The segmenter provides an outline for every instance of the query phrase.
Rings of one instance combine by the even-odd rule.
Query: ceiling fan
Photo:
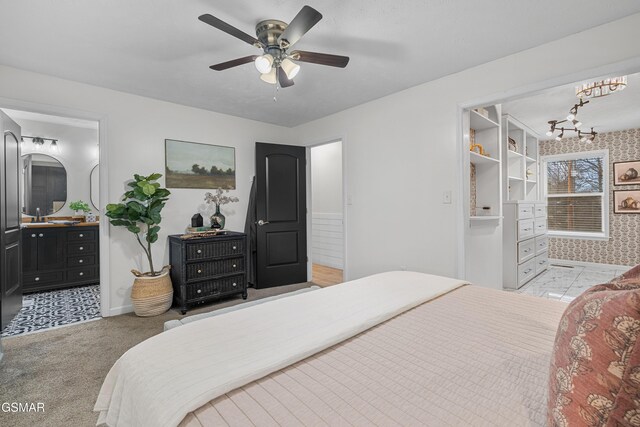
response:
[[[294,85],[293,79],[301,68],[295,61],[311,63],[343,68],[349,63],[349,57],[329,54],[297,50],[290,51],[294,44],[318,22],[322,19],[322,15],[317,11],[309,6],[304,6],[289,24],[279,20],[266,20],[259,22],[256,26],[256,38],[209,14],[200,15],[198,19],[249,44],[263,50],[263,55],[251,55],[210,66],[212,70],[220,71],[252,62],[261,74],[261,80],[271,84],[278,84],[283,88]]]

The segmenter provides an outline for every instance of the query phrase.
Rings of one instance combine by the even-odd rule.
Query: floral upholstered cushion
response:
[[[640,279],[623,279],[618,282],[593,287],[571,302],[562,317],[556,337],[551,365],[550,380],[548,426],[640,426],[640,327]]]
[[[613,279],[610,283],[614,283],[614,284],[624,280],[624,281],[635,280],[640,281],[640,264],[639,264],[623,274]]]

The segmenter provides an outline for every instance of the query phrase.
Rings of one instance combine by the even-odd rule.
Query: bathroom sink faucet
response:
[[[40,209],[38,206],[36,209],[36,222],[42,222],[41,214]]]

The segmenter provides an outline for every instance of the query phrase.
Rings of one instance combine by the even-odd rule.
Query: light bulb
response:
[[[558,135],[559,136],[556,136],[555,140],[557,141],[561,141],[562,138]]]
[[[58,154],[60,150],[56,140],[53,140],[50,145],[50,151],[55,154]]]
[[[587,138],[583,136],[583,137],[580,138],[580,142],[584,142],[583,143],[587,141]]]
[[[550,130],[546,132],[547,137],[548,136],[552,136],[553,134],[554,133]]]
[[[578,128],[581,126],[582,126],[582,122],[578,121],[580,120],[574,119],[572,122],[575,127]]]
[[[272,68],[273,60],[273,56],[269,54],[264,54],[266,55],[259,56],[255,59],[254,63],[257,70],[262,74],[269,73],[270,69]]]
[[[571,113],[565,118],[570,121],[571,121],[575,119],[575,115],[572,113]]]
[[[282,61],[280,65],[287,76],[289,80],[292,80],[298,73],[300,69],[300,66],[289,59],[287,58]]]
[[[261,79],[262,80],[270,84],[275,84],[277,83],[276,72],[275,68],[272,68],[271,71],[270,71],[266,73],[262,73],[260,77]]]

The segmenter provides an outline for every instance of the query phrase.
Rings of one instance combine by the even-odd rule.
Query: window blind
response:
[[[572,232],[579,233],[604,233],[603,207],[606,202],[605,194],[605,177],[604,156],[592,156],[587,157],[561,160],[546,161],[546,175],[548,206],[548,227],[550,231]]]

